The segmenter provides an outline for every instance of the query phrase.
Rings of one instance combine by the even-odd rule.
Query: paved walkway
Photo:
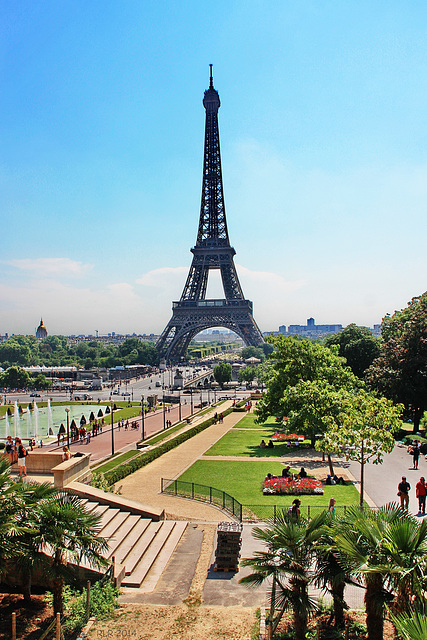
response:
[[[165,509],[169,518],[215,522],[230,520],[223,512],[212,506],[183,498],[160,494],[161,478],[176,479],[187,469],[242,418],[246,414],[234,412],[224,418],[223,423],[214,425],[206,429],[178,447],[165,454],[145,467],[117,483],[120,493],[125,497],[158,508]],[[192,426],[214,414],[218,409],[214,409],[192,422]],[[223,409],[231,405],[231,401],[222,405]]]

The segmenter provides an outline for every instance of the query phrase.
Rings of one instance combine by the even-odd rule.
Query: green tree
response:
[[[37,518],[35,538],[35,544],[40,548],[47,548],[51,549],[52,559],[48,571],[53,583],[53,611],[63,613],[63,588],[66,581],[70,576],[70,570],[67,564],[71,560],[77,567],[83,560],[96,567],[106,566],[106,562],[102,555],[108,545],[106,540],[99,536],[99,532],[101,516],[87,511],[84,502],[76,496],[65,492],[59,492],[53,500],[42,502],[37,510]]]
[[[323,436],[316,444],[316,449],[329,453],[343,454],[347,460],[353,460],[359,462],[361,471],[360,504],[363,505],[364,487],[364,468],[366,463],[381,464],[384,453],[392,452],[395,442],[393,433],[401,427],[401,417],[403,406],[394,404],[386,398],[378,398],[362,389],[355,391],[342,390],[340,395],[341,409],[337,420],[329,422],[328,427]]]
[[[390,504],[378,510],[374,510],[366,507],[362,509],[354,507],[347,508],[346,516],[336,522],[336,532],[334,536],[335,545],[341,561],[353,573],[355,577],[363,579],[365,584],[365,603],[368,640],[382,640],[384,629],[384,615],[387,609],[387,603],[394,597],[389,589],[393,587],[393,568],[390,562],[391,557],[388,539],[393,538],[395,547],[403,551],[409,544],[413,544],[419,534],[419,525],[412,517],[395,504]],[[413,521],[415,527],[413,541],[407,541],[401,536],[402,530],[397,523],[409,520]],[[424,568],[425,560],[421,559]],[[421,545],[418,550],[423,550]],[[411,568],[407,567],[411,573]]]
[[[283,512],[276,517],[276,522],[269,521],[267,528],[254,528],[253,533],[254,537],[265,545],[266,551],[255,552],[253,558],[243,559],[243,565],[251,567],[253,572],[238,582],[250,585],[260,585],[267,581],[272,581],[269,593],[270,607],[270,613],[268,623],[272,626],[272,636],[286,609],[291,609],[293,613],[293,624],[295,640],[305,640],[309,614],[316,608],[315,602],[308,593],[308,587],[312,578],[311,572],[316,550],[316,544],[322,534],[322,525],[325,521],[326,513],[322,512],[310,520],[298,519]],[[277,610],[279,615],[274,616]]]
[[[303,340],[292,337],[279,336],[267,338],[275,346],[270,358],[273,363],[269,371],[270,376],[267,382],[268,389],[257,405],[257,414],[259,422],[264,422],[270,416],[287,416],[286,407],[285,390],[298,384],[299,382],[321,380],[338,390],[342,388],[352,388],[360,386],[360,382],[346,364],[345,359],[337,355],[337,346],[331,349],[308,340]]]
[[[420,420],[427,407],[427,292],[418,297],[414,297],[405,309],[395,312],[391,317],[387,316],[383,319],[382,326],[383,343],[380,356],[376,359],[366,373],[366,378],[370,386],[388,397],[404,404],[407,411],[412,414],[414,425],[414,432],[418,432]]]
[[[262,363],[265,359],[266,355],[263,348],[261,347],[247,346],[249,347],[244,347],[241,352],[241,355],[244,360],[254,357],[259,359]]]
[[[12,389],[22,389],[27,388],[30,386],[32,379],[30,375],[24,370],[19,367],[15,366],[10,366],[2,375],[2,382],[3,386],[8,387]]]
[[[228,363],[222,362],[214,367],[213,372],[215,380],[223,387],[225,383],[231,381],[232,377],[232,366]]]
[[[380,339],[376,338],[367,327],[350,324],[340,332],[327,337],[324,342],[325,346],[337,345],[339,349],[338,354],[346,359],[348,365],[356,376],[363,378],[365,371],[380,354]]]
[[[257,374],[257,369],[254,367],[245,367],[241,369],[240,369],[238,373],[238,382],[243,383],[243,382],[252,383],[255,378]]]

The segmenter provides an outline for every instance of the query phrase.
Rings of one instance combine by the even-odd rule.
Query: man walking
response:
[[[419,460],[420,454],[420,448],[419,444],[417,440],[415,440],[413,444],[413,467],[414,469],[418,469]]]
[[[403,476],[401,481],[398,485],[398,495],[400,499],[401,508],[408,510],[409,504],[409,496],[410,484],[406,481],[406,477]]]
[[[419,503],[419,515],[425,515],[425,510],[427,490],[424,477],[421,477],[419,481],[416,486],[416,495],[418,499]]]

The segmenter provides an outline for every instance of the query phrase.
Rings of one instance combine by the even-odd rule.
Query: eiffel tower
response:
[[[227,227],[223,191],[218,122],[218,112],[220,105],[219,96],[213,85],[212,65],[210,65],[210,87],[204,94],[203,104],[206,112],[203,177],[200,218],[196,244],[191,250],[193,258],[189,273],[180,300],[173,303],[173,312],[172,317],[158,340],[157,345],[160,355],[168,361],[177,361],[186,354],[187,347],[194,336],[203,330],[214,327],[225,327],[239,335],[247,346],[260,346],[263,342],[263,337],[252,315],[253,306],[251,301],[245,300],[233,260],[236,252],[230,244]],[[225,299],[205,299],[210,269],[220,270]]]

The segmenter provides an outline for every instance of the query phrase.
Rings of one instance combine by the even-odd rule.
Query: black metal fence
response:
[[[241,522],[244,521],[251,522],[272,520],[276,521],[278,515],[289,508],[289,505],[271,504],[244,505],[225,492],[216,488],[196,483],[179,480],[172,480],[161,478],[161,492],[166,494],[178,496],[208,503],[216,506],[224,510]],[[324,506],[304,504],[302,503],[299,508],[302,517],[310,519],[319,513],[324,511],[326,507]],[[335,507],[337,513],[346,513],[347,506]],[[302,500],[306,497],[302,495]]]
[[[241,522],[243,519],[243,505],[234,498],[225,492],[216,488],[195,483],[178,480],[170,480],[161,478],[161,492],[168,494],[197,500],[215,505],[224,510]]]

